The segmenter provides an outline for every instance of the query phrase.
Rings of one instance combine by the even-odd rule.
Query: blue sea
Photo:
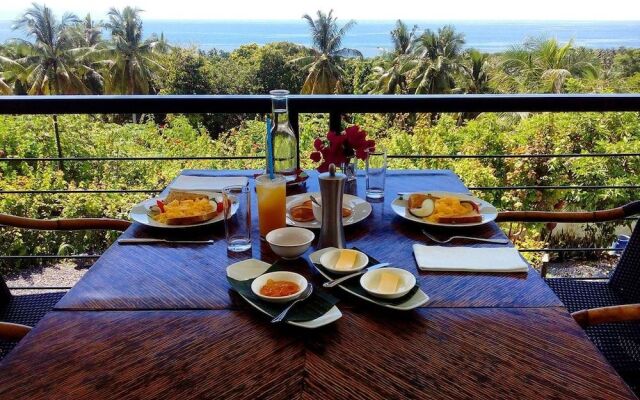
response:
[[[632,47],[640,48],[640,21],[444,21],[405,21],[410,25],[417,24],[421,31],[428,28],[433,30],[446,24],[453,24],[457,30],[465,35],[466,47],[478,49],[489,53],[503,51],[532,37],[555,38],[562,42],[573,40],[575,45],[601,49],[606,48]],[[193,45],[205,50],[215,49],[230,51],[243,44],[252,43],[262,44],[278,41],[287,41],[305,45],[310,44],[308,27],[304,21],[216,21],[144,20],[144,30],[146,34],[162,32],[171,43],[186,46]],[[395,21],[358,21],[357,25],[348,33],[343,43],[345,47],[358,49],[367,57],[375,56],[391,47],[389,32],[393,29]],[[20,35],[11,30],[12,21],[0,21],[0,42]]]

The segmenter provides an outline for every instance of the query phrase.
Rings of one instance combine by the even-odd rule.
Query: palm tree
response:
[[[292,60],[292,62],[301,64],[304,71],[309,72],[300,92],[304,94],[327,94],[338,93],[342,91],[342,81],[344,72],[341,66],[343,58],[350,57],[362,57],[361,53],[356,50],[342,47],[342,41],[347,31],[357,23],[353,20],[349,20],[343,27],[338,27],[337,18],[333,17],[333,9],[328,14],[318,11],[316,20],[307,14],[302,17],[307,20],[311,30],[312,38],[312,44],[311,55]]]
[[[34,3],[16,23],[14,29],[23,29],[28,37],[34,38],[34,43],[17,39],[23,46],[25,55],[15,61],[24,66],[29,72],[29,85],[28,94],[82,94],[89,92],[77,72],[84,70],[83,66],[77,63],[78,51],[73,45],[71,38],[69,27],[79,20],[74,14],[64,14],[60,21],[56,22],[55,17],[50,8]]]
[[[113,94],[146,94],[158,92],[154,82],[157,72],[163,69],[161,65],[155,61],[154,49],[159,42],[157,37],[153,36],[148,39],[143,39],[142,21],[140,17],[141,10],[137,8],[126,7],[121,11],[112,7],[108,13],[109,22],[104,25],[111,31],[112,40],[104,53],[106,59],[102,62],[105,67],[105,92]]]
[[[97,22],[92,19],[91,14],[87,14],[84,19],[76,24],[71,31],[72,38],[78,47],[95,47],[102,43],[102,32],[104,25],[101,20]]]
[[[87,69],[86,66],[77,63],[78,49],[74,47],[71,37],[69,27],[79,21],[75,15],[67,13],[62,16],[61,20],[57,21],[51,9],[45,6],[34,3],[16,23],[13,29],[23,29],[28,37],[34,38],[34,43],[21,40],[16,41],[21,44],[26,55],[14,61],[22,66],[27,74],[27,80],[29,85],[28,94],[84,94],[90,92],[78,74]],[[62,149],[60,140],[57,115],[53,115],[54,130],[58,156],[62,159]],[[63,169],[62,161],[58,166]]]
[[[563,92],[566,80],[573,76],[593,76],[598,74],[595,65],[586,53],[576,51],[571,41],[561,46],[556,39],[533,39],[520,46],[514,48],[504,54],[503,69],[508,85],[510,78],[516,82],[510,84],[511,88],[518,86],[526,91],[540,91],[556,93]]]
[[[489,86],[489,55],[481,52],[475,49],[470,49],[465,56],[467,63],[463,63],[461,66],[469,82],[467,90],[468,93],[479,94],[488,93],[492,92]]]
[[[394,48],[392,55],[392,59],[384,65],[374,67],[372,71],[374,75],[368,86],[370,93],[381,93],[385,94],[406,93],[408,84],[407,77],[407,73],[411,66],[408,62],[410,60],[413,47],[415,40],[416,24],[410,31],[407,25],[400,20],[397,20],[395,29],[391,31],[391,37]]]
[[[460,60],[464,39],[464,35],[456,32],[453,26],[448,25],[438,29],[437,33],[428,29],[417,39],[414,53],[417,57],[414,62],[413,77],[410,87],[415,90],[415,94],[427,94],[448,93],[455,88],[454,74],[460,70]]]

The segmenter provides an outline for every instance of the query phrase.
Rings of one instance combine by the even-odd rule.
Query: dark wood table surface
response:
[[[272,325],[262,315],[248,308],[228,287],[224,270],[229,263],[253,256],[268,261],[276,260],[271,250],[256,238],[251,253],[227,254],[222,225],[183,234],[188,237],[217,239],[214,246],[113,245],[78,283],[0,365],[0,399],[173,399],[270,398],[287,399],[348,398],[371,399],[632,399],[636,398],[604,359],[535,271],[515,274],[419,273],[410,246],[416,242],[426,243],[420,232],[421,227],[395,216],[389,206],[397,191],[426,190],[467,191],[461,181],[449,171],[389,172],[385,202],[374,204],[370,219],[346,230],[348,243],[417,274],[420,285],[433,301],[411,312],[391,312],[339,294],[343,318],[332,324],[313,331]],[[466,232],[487,237],[505,236],[494,223]],[[124,237],[142,237],[166,234],[133,224]],[[298,261],[294,267],[314,281],[320,281],[305,262]],[[307,185],[310,192],[318,186],[314,174]],[[364,182],[359,179],[357,193],[364,198]],[[198,175],[204,171],[186,171]]]

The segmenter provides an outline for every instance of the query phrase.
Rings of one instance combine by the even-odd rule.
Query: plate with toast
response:
[[[391,207],[396,214],[406,219],[428,225],[451,227],[468,227],[481,225],[495,220],[497,216],[497,209],[488,202],[473,196],[460,193],[436,191],[429,192],[418,192],[402,194],[391,203]]]
[[[158,197],[145,200],[135,205],[130,212],[130,218],[135,221],[147,226],[162,228],[186,228],[212,224],[222,221],[224,207],[222,194],[218,192],[171,190],[166,197]],[[238,204],[232,200],[230,211],[230,216],[234,215],[238,208]]]

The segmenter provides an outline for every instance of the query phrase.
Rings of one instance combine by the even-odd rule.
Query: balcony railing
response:
[[[355,113],[424,113],[479,112],[640,112],[640,94],[621,94],[599,95],[588,94],[570,95],[541,95],[315,95],[311,96],[295,95],[289,98],[290,121],[297,135],[299,130],[299,115],[306,113],[321,113],[329,115],[329,129],[339,132],[343,115]],[[259,95],[220,95],[212,96],[0,96],[0,114],[11,115],[54,114],[95,114],[190,113],[265,114],[271,112],[271,100],[269,96]],[[640,153],[613,153],[609,154],[502,154],[498,155],[476,154],[393,154],[388,157],[394,159],[453,159],[530,158],[588,158],[639,157]],[[1,162],[131,162],[146,161],[159,162],[179,160],[247,160],[261,157],[235,156],[185,157],[71,157],[43,158],[4,158]],[[563,190],[640,189],[639,185],[537,185],[515,186],[470,186],[471,190],[483,191],[498,190]],[[113,189],[71,190],[22,190],[0,191],[0,194],[77,193],[156,193],[163,188],[146,188],[129,190]],[[1,260],[29,259],[95,259],[100,255],[39,255],[17,256],[0,255]],[[612,250],[607,248],[585,249],[520,249],[524,252],[545,251],[598,251]]]

